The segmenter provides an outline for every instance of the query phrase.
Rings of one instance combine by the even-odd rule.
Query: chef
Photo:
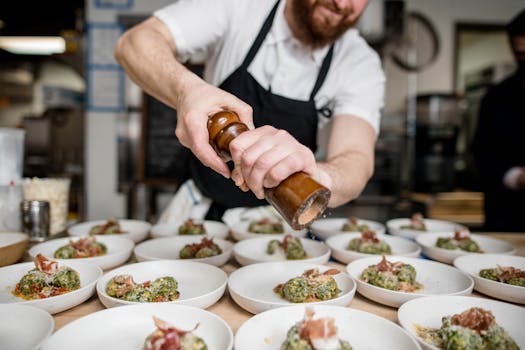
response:
[[[180,0],[155,12],[153,16],[124,33],[117,44],[115,56],[132,80],[148,93],[177,111],[176,135],[182,144],[190,149],[194,156],[189,165],[191,178],[189,190],[181,189],[195,197],[209,199],[210,204],[205,213],[207,219],[219,219],[227,208],[263,205],[264,187],[274,187],[294,172],[304,171],[331,190],[330,207],[337,207],[357,197],[373,173],[375,140],[378,132],[384,92],[384,77],[378,56],[359,35],[355,25],[368,0]],[[209,116],[222,110],[234,111],[250,129],[233,140],[230,145],[233,162],[226,164],[209,145],[206,123]],[[184,63],[204,64],[203,79],[187,69]]]

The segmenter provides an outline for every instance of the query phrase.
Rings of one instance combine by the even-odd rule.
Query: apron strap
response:
[[[253,60],[264,40],[271,28],[280,0],[278,0],[275,4],[262,26],[256,38],[246,56],[241,66],[243,69],[247,69]],[[313,100],[318,91],[321,87],[326,77],[330,67],[333,54],[333,49],[334,45],[332,44],[327,53],[323,61],[315,84],[310,95],[310,100]]]
[[[270,30],[272,26],[273,20],[279,4],[280,0],[278,0],[269,14],[264,23],[250,49],[243,62],[241,66],[246,70],[254,58],[262,44],[267,34]]]
[[[330,67],[333,54],[334,44],[332,44],[329,49],[322,63],[316,82],[314,86],[310,95],[310,100],[313,100],[319,90],[324,82]]]

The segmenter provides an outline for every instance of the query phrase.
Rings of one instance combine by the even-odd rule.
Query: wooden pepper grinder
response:
[[[280,183],[277,187],[264,189],[266,199],[284,218],[293,229],[298,230],[305,228],[321,215],[327,207],[331,194],[329,189],[321,185],[304,172],[298,172],[291,175]],[[241,122],[239,118],[234,112],[222,111],[209,117],[207,124],[210,144],[223,159],[230,160],[231,158],[229,147],[230,142],[241,133],[248,130],[247,126]]]

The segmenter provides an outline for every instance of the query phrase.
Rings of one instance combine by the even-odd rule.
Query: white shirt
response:
[[[182,62],[205,63],[204,79],[215,86],[219,85],[236,69],[240,66],[267,16],[277,0],[179,0],[174,3],[155,12],[154,15],[166,24],[172,34],[176,48],[177,59]],[[328,106],[333,110],[333,115],[352,115],[366,120],[378,133],[380,118],[380,111],[383,106],[384,88],[384,76],[378,55],[368,46],[355,29],[351,29],[336,43],[330,68],[324,83],[315,98],[316,108]],[[294,38],[284,16],[284,6],[287,0],[281,0],[271,29],[248,70],[261,86],[267,89],[271,87],[272,93],[297,100],[308,100],[318,75],[321,64],[329,47],[313,50],[306,47]]]

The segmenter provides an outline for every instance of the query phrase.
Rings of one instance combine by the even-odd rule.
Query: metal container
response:
[[[22,230],[29,235],[30,241],[39,242],[43,241],[49,237],[50,229],[50,206],[48,201],[32,200],[24,200],[21,204]]]

